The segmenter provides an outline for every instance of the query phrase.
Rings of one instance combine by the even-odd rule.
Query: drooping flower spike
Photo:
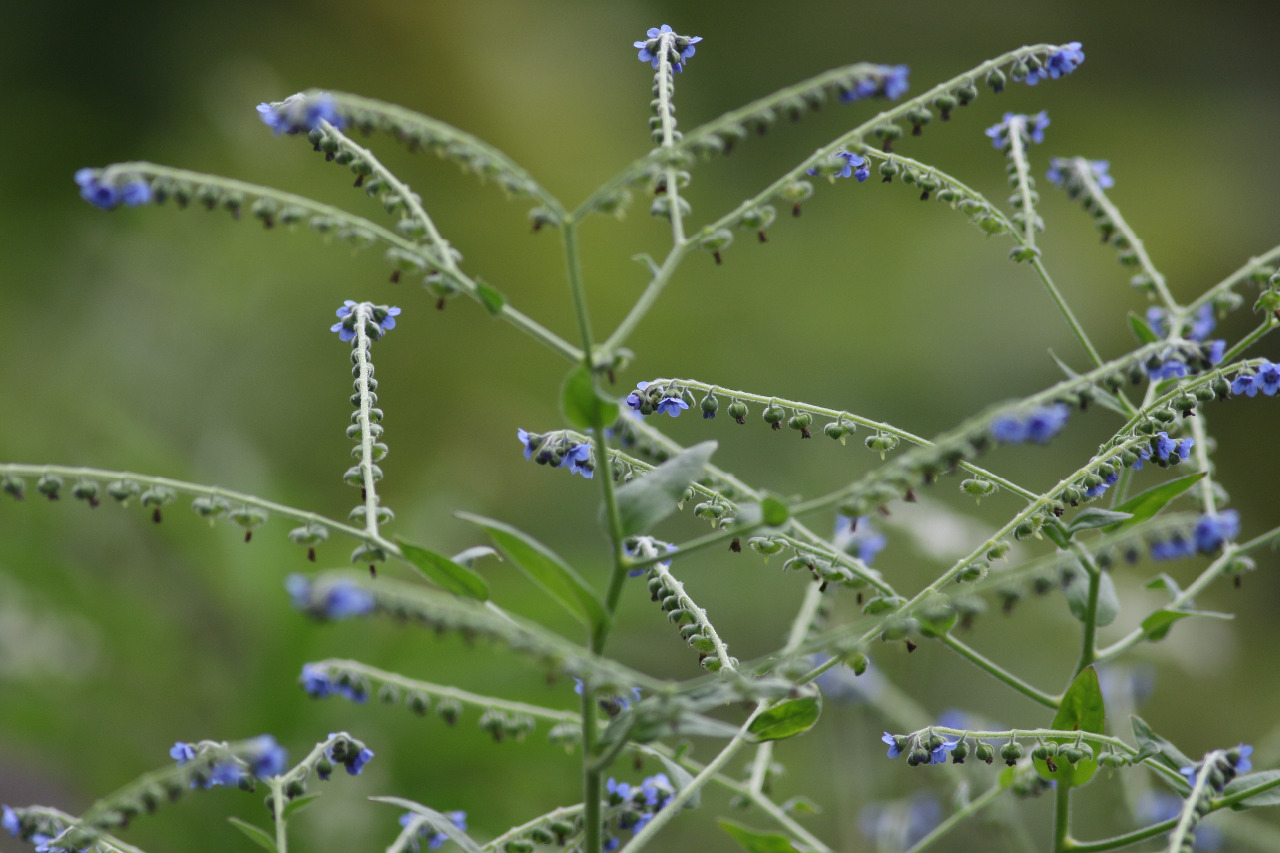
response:
[[[293,134],[318,128],[323,120],[339,130],[345,125],[345,121],[338,112],[331,96],[324,93],[309,96],[303,93],[297,93],[280,102],[259,104],[256,109],[261,120],[278,134],[282,133]]]

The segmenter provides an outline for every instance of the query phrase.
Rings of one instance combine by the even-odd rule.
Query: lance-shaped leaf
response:
[[[1172,743],[1155,733],[1143,719],[1135,715],[1131,715],[1132,728],[1140,749],[1140,754],[1134,759],[1138,761],[1150,758],[1176,773],[1185,767],[1192,766],[1196,763],[1179,750]],[[1190,786],[1180,774],[1175,777],[1167,777],[1167,781],[1184,793],[1190,790]]]
[[[1132,517],[1131,513],[1093,507],[1089,507],[1077,514],[1071,521],[1067,527],[1068,535],[1073,534],[1081,530],[1094,529],[1123,522]]]
[[[475,524],[485,530],[508,559],[593,631],[597,632],[608,623],[609,618],[602,602],[580,576],[561,558],[547,547],[524,532],[502,522],[465,512],[457,512],[456,517]]]
[[[1129,326],[1135,335],[1142,344],[1148,344],[1157,342],[1161,339],[1150,327],[1143,318],[1132,312],[1128,314]]]
[[[254,842],[272,853],[276,853],[277,849],[274,837],[259,827],[236,817],[228,817],[229,822],[241,831]]]
[[[1064,731],[1080,731],[1098,734],[1105,734],[1105,707],[1095,668],[1089,666],[1080,673],[1065,693],[1051,724],[1052,729]],[[1088,782],[1099,768],[1095,759],[1082,759],[1072,766],[1061,753],[1053,759],[1056,769],[1050,770],[1047,760],[1035,759],[1034,764],[1037,771],[1043,778],[1054,781],[1063,786],[1079,786]],[[1073,737],[1064,736],[1047,739],[1069,748],[1075,741]]]
[[[1127,530],[1153,517],[1171,501],[1190,488],[1205,475],[1205,471],[1171,480],[1138,494],[1116,507],[1114,511],[1130,513],[1133,517],[1105,527],[1103,532],[1112,533],[1121,530]]]
[[[1280,777],[1280,770],[1268,770],[1237,776],[1228,783],[1224,791],[1225,796],[1230,796],[1269,783],[1275,783]],[[1236,810],[1240,810],[1255,807],[1280,805],[1280,785],[1254,795],[1231,807]]]
[[[714,441],[706,441],[688,448],[644,475],[619,488],[616,494],[617,505],[624,535],[643,534],[676,509],[686,490],[702,473],[711,456],[719,445]]]
[[[369,800],[390,804],[404,809],[416,815],[422,816],[437,834],[444,836],[457,844],[459,848],[467,853],[482,853],[482,847],[462,830],[458,828],[448,816],[414,801],[390,796],[371,796]]]
[[[474,571],[446,557],[396,537],[396,541],[404,558],[421,571],[430,580],[445,590],[460,596],[484,601],[489,599],[489,590],[486,581]]]
[[[816,695],[804,696],[785,701],[763,712],[753,720],[748,730],[757,741],[778,740],[796,736],[809,730],[817,721],[821,712],[821,696]]]
[[[722,818],[717,821],[719,825],[733,840],[750,853],[798,853],[798,849],[788,838],[780,834],[764,832],[752,829]]]
[[[1153,612],[1142,621],[1141,628],[1146,639],[1151,642],[1157,642],[1165,637],[1174,623],[1184,618],[1192,616],[1208,616],[1220,619],[1233,619],[1235,615],[1209,611],[1162,609]]]

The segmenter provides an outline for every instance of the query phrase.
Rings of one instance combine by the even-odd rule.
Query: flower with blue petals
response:
[[[254,775],[261,778],[279,775],[287,768],[288,754],[286,749],[278,744],[275,738],[270,735],[261,735],[253,741],[245,757],[249,762]]]
[[[878,554],[887,545],[887,539],[872,526],[870,516],[854,516],[837,515],[833,543],[836,548],[847,553],[855,554],[865,564],[870,566]]]
[[[843,161],[842,166],[835,172],[829,175],[830,179],[854,177],[859,183],[864,182],[870,176],[869,167],[865,158],[855,153],[847,151],[834,152],[832,158]],[[806,171],[808,175],[819,175],[819,170],[816,166]]]
[[[370,591],[350,582],[340,581],[331,586],[324,599],[324,614],[330,619],[338,620],[370,613],[374,609],[375,599]]]
[[[881,741],[889,746],[887,757],[891,759],[896,759],[903,751],[903,745],[902,740],[886,731],[882,736]]]
[[[943,742],[934,747],[930,753],[930,764],[945,764],[949,753],[958,745],[958,739],[945,740],[944,738]]]
[[[1169,438],[1167,432],[1161,431],[1155,434],[1153,450],[1157,459],[1162,462],[1168,462],[1171,456],[1175,455],[1182,460],[1187,459],[1194,444],[1194,439],[1189,438],[1178,441]]]
[[[1226,541],[1234,539],[1240,533],[1240,519],[1237,511],[1229,509],[1213,514],[1205,514],[1198,520],[1194,530],[1195,547],[1198,551],[1205,554],[1215,552]]]
[[[909,68],[905,65],[878,65],[873,74],[857,81],[852,87],[841,92],[840,96],[841,102],[850,103],[873,96],[896,100],[909,90]]]
[[[1007,149],[1010,145],[1010,131],[1016,129],[1020,138],[1025,142],[1043,143],[1044,137],[1044,130],[1051,124],[1046,111],[1030,116],[1019,114],[1005,113],[1001,122],[987,129],[984,134],[992,139],[993,147],[1000,150]]]
[[[656,70],[660,67],[661,53],[665,41],[668,51],[668,59],[674,72],[681,72],[684,64],[696,53],[695,45],[702,41],[702,37],[695,36],[691,37],[675,34],[669,25],[664,24],[660,27],[647,30],[646,39],[634,42],[632,46],[638,50],[638,60],[649,63]]]
[[[0,820],[0,825],[12,835],[17,836],[21,830],[20,820],[15,811],[8,805],[3,805],[3,816]]]
[[[581,443],[573,446],[563,456],[559,467],[567,467],[571,474],[577,474],[590,480],[594,473],[591,463],[591,449],[589,444]],[[526,459],[529,454],[526,448]]]
[[[1071,73],[1082,63],[1085,57],[1080,42],[1072,42],[1052,54],[1042,63],[1040,67],[1029,71],[1025,79],[1027,85],[1036,86],[1039,81],[1047,78],[1056,79]]]
[[[1046,176],[1050,182],[1061,188],[1067,189],[1070,196],[1075,197],[1082,187],[1082,182],[1077,172],[1074,159],[1052,158]],[[1109,173],[1109,161],[1103,160],[1086,161],[1093,180],[1100,189],[1107,189],[1114,186],[1114,180]]]
[[[448,839],[447,835],[438,831],[425,820],[421,825],[416,836],[410,840],[411,849],[417,852],[420,848],[419,841],[426,840],[428,850],[438,850]],[[466,813],[462,811],[453,811],[443,813],[456,828],[464,833],[467,829]],[[399,817],[399,822],[402,827],[407,827],[420,816],[412,812],[407,812]]]
[[[368,700],[368,695],[361,686],[346,679],[333,679],[320,665],[308,663],[303,666],[299,680],[305,691],[314,698],[325,698],[331,695],[338,695],[357,703],[362,703]]]
[[[196,754],[192,745],[184,742],[176,742],[169,752],[169,754],[180,766],[194,759]]]
[[[682,411],[689,409],[689,404],[679,397],[670,396],[664,398],[659,401],[656,407],[656,412],[668,414],[671,417],[678,417]]]
[[[296,93],[283,101],[274,103],[261,103],[256,107],[260,120],[278,134],[283,133],[294,134],[315,129],[325,122],[339,129],[345,126],[345,120],[338,112],[331,95],[324,93],[309,96],[303,93]]]
[[[80,188],[80,194],[83,199],[104,210],[111,210],[122,204],[130,207],[134,207],[149,203],[152,199],[151,187],[147,182],[139,179],[128,180],[121,185],[102,183],[100,171],[90,168],[82,168],[75,173],[74,180]]]
[[[1254,374],[1241,374],[1234,379],[1231,385],[1231,391],[1232,395],[1255,397],[1260,390],[1265,396],[1275,396],[1280,390],[1280,366],[1265,359]]]
[[[992,437],[999,443],[1016,444],[1031,441],[1042,444],[1046,443],[1055,436],[1065,425],[1070,413],[1069,407],[1061,402],[1045,407],[1040,407],[1023,414],[1010,414],[999,416],[992,421],[991,428]]]
[[[335,312],[340,321],[332,325],[330,331],[338,333],[340,340],[348,343],[356,337],[355,323],[360,312],[355,309],[362,304],[367,307],[370,323],[366,324],[366,333],[375,340],[380,338],[385,332],[395,328],[396,324],[395,317],[401,314],[401,309],[395,306],[375,305],[368,303],[360,303],[350,300],[345,300],[343,306]]]
[[[1118,473],[1114,472],[1108,474],[1098,483],[1086,489],[1085,493],[1085,497],[1090,498],[1095,498],[1101,496],[1110,486],[1115,484],[1119,478]]]

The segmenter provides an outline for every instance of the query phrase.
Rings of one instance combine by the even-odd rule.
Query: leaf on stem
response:
[[[707,463],[719,445],[714,440],[691,446],[644,475],[617,489],[616,500],[623,535],[643,534],[664,518],[675,511],[687,488],[700,477]]]
[[[798,849],[786,836],[776,833],[761,832],[722,818],[717,821],[721,828],[742,847],[750,853],[798,853]]]
[[[463,597],[486,601],[489,597],[489,590],[486,581],[474,571],[444,556],[396,537],[395,541],[400,548],[402,555],[430,580],[447,591]]]
[[[272,853],[276,853],[277,849],[274,837],[259,827],[233,816],[227,820],[254,842]]]
[[[817,721],[821,712],[821,700],[819,695],[811,695],[785,701],[763,712],[753,720],[748,730],[757,741],[779,740],[796,736],[809,730]]]
[[[1100,734],[1105,733],[1105,707],[1095,668],[1089,665],[1078,675],[1064,695],[1051,724],[1052,729],[1064,731],[1079,731]],[[1055,781],[1062,786],[1081,786],[1088,782],[1096,772],[1098,765],[1095,759],[1082,759],[1073,765],[1060,755],[1055,762],[1057,770],[1050,770],[1046,760],[1034,759],[1035,768],[1043,778]],[[1068,747],[1074,745],[1075,739],[1069,736],[1058,736],[1046,739]]]
[[[1166,505],[1179,495],[1189,489],[1207,473],[1200,472],[1168,481],[1138,494],[1114,508],[1115,511],[1131,513],[1131,518],[1104,527],[1104,532],[1109,533],[1129,529],[1153,517]]]
[[[567,420],[575,429],[586,430],[593,429],[598,424],[605,426],[613,424],[618,419],[619,407],[615,400],[604,396],[598,391],[590,371],[584,366],[579,366],[566,377],[562,387],[562,409]]]

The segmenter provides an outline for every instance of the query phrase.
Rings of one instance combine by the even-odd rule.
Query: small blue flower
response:
[[[648,39],[635,41],[632,46],[638,49],[638,60],[652,64],[653,69],[658,69],[660,64],[660,50],[662,43],[662,36],[672,36],[672,51],[668,57],[674,71],[681,72],[684,63],[696,53],[695,45],[702,41],[702,37],[689,37],[675,34],[669,25],[664,24],[659,28],[650,28],[646,34]]]
[[[849,553],[856,553],[859,560],[870,567],[878,553],[887,545],[887,539],[872,526],[870,517],[866,516],[853,517],[842,515],[837,515],[833,543],[839,550]]]
[[[1258,378],[1257,374],[1241,374],[1234,379],[1231,385],[1231,394],[1235,396],[1245,395],[1251,397],[1257,396],[1259,388]]]
[[[101,183],[99,171],[89,168],[82,168],[75,173],[74,180],[81,189],[80,194],[83,199],[104,210],[110,210],[122,204],[133,207],[149,203],[152,197],[150,185],[143,180],[130,180],[120,186]]]
[[[0,821],[0,825],[12,835],[17,836],[20,831],[20,819],[14,810],[9,805],[3,805],[3,817]]]
[[[1140,459],[1135,461],[1131,467],[1133,471],[1139,471],[1143,469],[1145,461],[1150,460],[1152,452],[1149,446],[1143,446],[1135,450]]]
[[[1082,45],[1078,42],[1071,42],[1051,55],[1039,68],[1028,72],[1025,81],[1028,85],[1035,86],[1039,81],[1047,78],[1054,79],[1070,73],[1083,62],[1085,56],[1081,49]]]
[[[324,121],[339,129],[345,126],[345,120],[338,112],[331,96],[326,93],[309,96],[302,93],[297,93],[278,103],[261,103],[256,108],[260,118],[265,124],[278,134],[283,133],[294,134],[315,129]]]
[[[646,806],[656,811],[664,807],[669,799],[674,795],[675,790],[665,773],[659,773],[642,780],[641,791],[644,797]]]
[[[367,614],[373,610],[375,602],[373,594],[368,590],[346,581],[338,581],[328,590],[324,604],[324,613],[328,618],[336,620]]]
[[[631,787],[627,782],[619,783],[613,777],[609,777],[606,783],[606,791],[621,801],[629,800],[632,794]]]
[[[640,412],[645,398],[635,391],[629,394],[625,400],[626,405],[635,411]],[[646,381],[637,382],[637,391],[644,391],[650,383]]]
[[[196,753],[192,745],[184,742],[176,742],[169,752],[170,757],[175,759],[180,766],[195,758]]]
[[[898,738],[886,731],[881,738],[882,742],[888,745],[889,749],[887,755],[891,759],[896,759],[902,752],[902,746]]]
[[[994,125],[986,130],[985,134],[993,140],[993,147],[999,150],[1007,149],[1010,144],[1009,133],[1012,128],[1016,127],[1022,140],[1027,142],[1042,143],[1044,139],[1044,130],[1049,126],[1050,122],[1046,111],[1031,116],[1009,113],[1005,113],[1000,123]]]
[[[859,183],[864,182],[870,174],[866,159],[856,153],[845,151],[834,152],[832,158],[844,161],[841,169],[830,176],[832,180],[839,178],[855,177]],[[807,169],[807,174],[816,176],[819,172],[817,167]]]
[[[1052,158],[1046,176],[1050,182],[1061,188],[1078,188],[1079,180],[1075,171],[1073,161],[1060,158]],[[1087,161],[1093,180],[1100,189],[1107,189],[1114,186],[1114,180],[1109,174],[1109,161],[1101,160]]]
[[[842,102],[851,103],[868,97],[877,96],[895,100],[905,94],[909,87],[909,68],[905,65],[888,66],[880,65],[875,70],[874,74],[856,82],[852,88],[841,92],[840,98]]]
[[[632,557],[649,558],[678,551],[675,546],[646,535],[647,536],[638,536],[624,543],[623,549],[625,554]],[[648,566],[629,570],[628,577],[636,577],[648,573]],[[671,564],[670,560],[660,561],[662,567],[669,568]]]
[[[418,832],[418,837],[410,840],[411,848],[415,851],[419,850],[418,839],[426,839],[428,850],[434,850],[440,848],[448,840],[448,836],[438,832],[429,824],[424,821]],[[467,831],[466,813],[462,811],[452,811],[443,813],[457,829],[463,832]],[[412,812],[408,812],[400,816],[399,822],[402,827],[408,826],[419,816]]]
[[[524,448],[524,459],[529,460],[535,448],[535,443],[538,437],[531,434],[522,428],[518,428],[517,436]]]
[[[1215,365],[1221,362],[1225,354],[1226,342],[1224,339],[1216,339],[1208,342],[1207,348],[1204,349],[1204,356],[1210,365]]]
[[[577,474],[588,479],[593,478],[594,472],[590,464],[591,454],[590,445],[583,443],[572,446],[563,456],[559,467],[567,467],[571,474]]]
[[[306,576],[296,573],[292,573],[285,578],[285,587],[291,599],[291,604],[295,609],[302,610],[309,606],[311,594],[311,582]]]
[[[270,735],[262,735],[255,739],[246,755],[254,775],[263,778],[279,775],[286,769],[288,757],[287,750],[278,744],[275,738]]]
[[[1198,520],[1194,529],[1195,549],[1202,553],[1213,553],[1226,541],[1234,539],[1240,533],[1240,519],[1237,511],[1228,509],[1220,512],[1215,515],[1208,514],[1204,515]]]
[[[1179,535],[1175,535],[1170,540],[1153,542],[1149,544],[1149,552],[1151,559],[1160,561],[1177,559],[1194,555],[1196,550],[1193,544]]]
[[[1175,441],[1169,438],[1167,432],[1162,431],[1155,434],[1154,453],[1159,461],[1168,461],[1171,455],[1175,454],[1182,460],[1187,459],[1194,444],[1194,440],[1189,438],[1181,441]]]
[[[1255,375],[1255,385],[1267,396],[1276,396],[1280,389],[1280,365],[1267,361],[1258,367],[1258,371]]]
[[[997,442],[1009,444],[1023,443],[1029,441],[1044,444],[1054,437],[1065,425],[1070,413],[1069,407],[1061,402],[1049,406],[1037,408],[1023,415],[1012,414],[999,416],[993,420],[991,427],[992,436]]]
[[[364,767],[375,755],[373,751],[367,748],[362,748],[357,755],[345,764],[347,772],[351,775],[360,775]]]
[[[1185,766],[1179,769],[1179,773],[1185,777],[1189,783],[1194,786],[1197,774],[1197,767],[1193,765],[1191,766]]]
[[[664,413],[674,418],[679,416],[681,412],[689,408],[688,403],[679,397],[664,397],[656,406],[657,413]]]
[[[931,750],[930,759],[930,764],[945,764],[949,753],[957,746],[959,740],[954,739],[950,740],[945,740],[940,744]]]
[[[401,308],[394,306],[385,306],[362,303],[368,306],[374,325],[367,330],[370,336],[377,339],[396,326],[395,317],[401,314]],[[360,303],[350,300],[345,300],[343,306],[335,312],[340,321],[332,325],[330,331],[338,333],[340,340],[348,343],[356,337],[355,325],[356,313],[355,309]]]
[[[1236,750],[1240,757],[1237,761],[1234,767],[1237,774],[1244,774],[1249,772],[1252,767],[1251,761],[1249,758],[1253,751],[1252,745],[1242,744]]]
[[[314,663],[308,663],[303,665],[300,681],[305,691],[314,698],[324,698],[334,692],[335,686],[326,673]]]
[[[231,762],[219,762],[213,766],[211,774],[204,787],[208,788],[216,786],[238,786],[243,774],[238,764]],[[195,785],[195,779],[191,784]]]
[[[1103,481],[1085,490],[1085,496],[1089,498],[1095,498],[1101,496],[1109,487],[1117,482],[1119,477],[1118,473],[1113,472],[1104,477]]]

